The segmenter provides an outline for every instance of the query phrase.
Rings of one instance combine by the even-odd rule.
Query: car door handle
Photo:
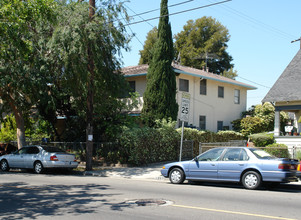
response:
[[[239,164],[239,166],[244,166],[244,164]]]
[[[211,164],[211,166],[215,166],[217,164]]]

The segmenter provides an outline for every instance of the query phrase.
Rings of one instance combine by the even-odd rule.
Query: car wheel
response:
[[[35,161],[34,168],[34,172],[38,174],[42,173],[44,168],[43,167],[42,163],[38,161],[36,163]]]
[[[243,186],[247,189],[256,189],[260,187],[261,183],[261,178],[260,174],[256,173],[258,172],[253,171],[249,171],[245,173],[242,178],[242,182]]]
[[[172,169],[169,175],[170,182],[174,184],[180,184],[184,182],[185,178],[185,176],[183,170],[179,168],[175,168],[173,169]]]
[[[9,169],[9,165],[7,161],[6,160],[2,160],[1,163],[1,170],[4,171],[9,171],[10,167]]]

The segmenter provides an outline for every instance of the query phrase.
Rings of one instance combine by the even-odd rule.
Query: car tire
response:
[[[42,163],[39,161],[38,161],[34,163],[34,171],[37,175],[38,174],[42,173],[44,169]]]
[[[3,171],[9,171],[10,167],[9,169],[9,165],[7,161],[8,160],[3,159],[5,160],[1,160],[0,164],[2,172]]]
[[[261,176],[258,172],[254,171],[249,171],[245,173],[242,178],[242,183],[245,188],[248,189],[252,190],[257,189],[261,186]]]
[[[172,169],[169,175],[170,182],[174,184],[180,184],[184,182],[185,178],[185,176],[183,170],[179,168],[175,168],[173,169]]]

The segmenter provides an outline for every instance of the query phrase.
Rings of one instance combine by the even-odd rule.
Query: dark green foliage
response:
[[[117,163],[133,165],[141,165],[164,161],[174,161],[179,159],[179,155],[181,135],[181,129],[174,129],[175,125],[175,122],[164,120],[157,120],[155,126],[151,128],[147,127],[140,128],[136,127],[129,128],[125,127],[115,142],[108,142],[100,144],[96,143],[94,155],[96,159],[101,159],[103,162],[116,164]],[[197,129],[185,128],[184,133],[184,140],[190,140],[194,142],[193,150],[194,156],[199,155],[199,142],[205,143],[212,142],[228,142],[234,140],[243,140],[243,135],[239,133],[231,131],[221,131],[217,133],[206,131],[198,131]],[[189,159],[191,159],[193,155],[189,154]],[[84,154],[81,150],[79,153]],[[189,147],[191,146],[188,141]]]
[[[270,144],[264,147],[266,148],[264,150],[266,151],[272,155],[273,155],[279,158],[288,158],[290,157],[289,153],[288,148],[285,144],[281,144],[273,143],[274,144]]]
[[[144,103],[142,112],[142,116],[148,126],[154,126],[155,120],[164,118],[166,119],[171,118],[172,120],[176,120],[178,111],[178,105],[176,102],[176,77],[174,71],[172,70],[171,63],[173,59],[173,46],[171,28],[168,16],[160,17],[158,32],[158,40],[155,44],[153,51],[153,56],[151,61],[149,67],[147,75],[147,85],[146,90],[144,94]],[[161,16],[168,14],[167,4],[167,0],[162,0],[161,5]]]
[[[147,35],[146,40],[144,43],[143,50],[141,50],[139,51],[140,55],[139,65],[144,64],[149,64],[152,59],[153,47],[156,42],[158,39],[158,31],[157,27],[154,27],[153,29],[149,31]]]
[[[180,136],[175,130],[171,131],[170,129],[162,128],[158,129],[145,127],[145,128],[132,129],[124,131],[120,139],[121,150],[123,154],[127,159],[127,163],[135,165],[147,164],[162,161],[168,161],[177,159],[179,146]]]
[[[256,147],[264,147],[270,144],[273,144],[275,142],[273,133],[267,134],[269,133],[259,133],[257,134],[249,135],[250,141],[252,141]]]
[[[0,77],[0,96],[3,102],[0,115],[2,111],[7,112],[13,112],[17,120],[17,127],[19,131],[17,136],[19,148],[25,144],[25,132],[23,116],[27,114],[40,98],[39,94],[46,90],[46,86],[47,80],[52,72],[47,68],[45,64],[50,51],[47,50],[47,43],[53,32],[52,25],[56,23],[56,16],[57,2],[53,0],[45,0],[41,1],[31,0],[24,1],[16,0],[1,0],[0,3]]]

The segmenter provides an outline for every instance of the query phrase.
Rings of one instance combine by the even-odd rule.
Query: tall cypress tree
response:
[[[151,62],[150,62],[147,75],[147,85],[146,90],[144,94],[144,103],[142,112],[142,116],[146,124],[150,126],[154,125],[154,121],[157,119],[166,119],[170,118],[173,120],[177,120],[178,106],[176,102],[176,77],[171,65],[173,58],[173,44],[172,37],[171,26],[169,22],[168,11],[168,0],[161,0],[161,4],[160,17],[158,28],[158,41],[155,43]]]

